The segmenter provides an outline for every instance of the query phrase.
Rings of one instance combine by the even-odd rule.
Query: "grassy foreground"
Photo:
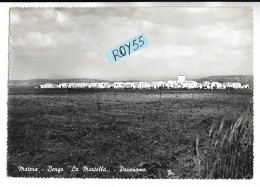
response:
[[[253,178],[253,136],[253,108],[252,104],[248,104],[248,108],[237,120],[237,121],[228,128],[224,129],[225,123],[223,119],[219,126],[213,123],[211,128],[209,134],[207,145],[204,151],[204,158],[200,157],[198,145],[199,143],[199,136],[196,140],[197,160],[197,164],[199,175],[204,178],[215,179],[249,179]],[[202,167],[200,165],[201,160],[202,158],[203,162]]]
[[[39,91],[35,89],[27,90],[18,89],[9,91],[8,110],[8,175],[16,177],[76,177],[89,178],[93,177],[104,178],[252,178],[252,166],[253,162],[252,151],[252,111],[240,118],[241,114],[248,110],[248,104],[252,97],[252,92],[205,92],[193,91],[179,92],[171,90],[77,90],[70,91],[66,90],[53,90]],[[80,169],[86,166],[91,168],[104,166],[110,172],[71,172],[73,165]],[[120,166],[127,168],[145,168],[147,172],[120,172]],[[19,166],[39,168],[39,172],[23,172],[18,170]],[[48,166],[65,169],[61,172],[55,171],[51,172],[47,171]]]

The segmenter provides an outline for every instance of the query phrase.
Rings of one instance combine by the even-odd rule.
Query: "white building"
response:
[[[146,82],[138,82],[137,87],[138,89],[142,89],[146,88]]]
[[[237,82],[236,83],[232,82],[227,82],[223,83],[223,88],[226,89],[230,89],[231,88],[236,89],[241,88],[241,83]]]
[[[129,89],[133,89],[135,86],[136,85],[132,82],[124,82],[124,85],[123,83],[124,88]]]
[[[154,89],[158,89],[159,88],[158,81],[153,81],[151,84],[151,88]]]
[[[162,81],[157,81],[157,84],[158,88],[163,88],[164,86],[164,82]]]
[[[111,88],[111,84],[107,82],[103,82],[99,83],[95,83],[97,84],[97,88],[102,88],[100,89],[107,88]]]
[[[203,81],[202,84],[202,88],[206,89],[210,89],[210,82],[208,81]]]
[[[222,84],[218,82],[213,82],[210,84],[210,88],[213,89],[222,89]]]
[[[59,88],[67,88],[68,87],[68,83],[60,83],[60,84],[56,86]]]
[[[112,85],[113,88],[124,88],[124,83],[122,82],[114,82]]]
[[[241,88],[241,83],[235,82],[237,83],[233,83],[233,88],[237,89]]]
[[[146,89],[151,89],[152,88],[152,84],[149,82],[145,82],[144,87]]]
[[[225,81],[222,85],[223,90],[224,89],[226,89],[230,88],[230,83],[226,82]]]
[[[182,88],[193,89],[197,88],[198,87],[198,83],[195,81],[184,81],[182,85]]]
[[[90,83],[89,88],[98,88],[98,83]]]
[[[75,86],[77,88],[84,88],[85,87],[84,83],[76,83]]]
[[[235,89],[239,89],[241,88],[246,89],[250,88],[248,84],[241,86],[241,83],[237,82],[226,82],[222,84],[218,82],[214,82],[204,81],[201,83],[199,83],[195,81],[187,81],[185,80],[185,76],[182,74],[178,76],[178,80],[177,81],[171,80],[163,81],[141,82],[115,82],[112,84],[107,82],[95,83],[61,83],[57,85],[56,84],[48,83],[39,86],[39,88],[102,88],[112,88],[141,89],[153,89],[166,88],[170,89],[175,88],[180,88],[193,89],[197,88],[202,89],[231,89],[229,88]]]
[[[172,88],[177,88],[177,84],[178,86],[177,81],[176,81],[169,80],[165,82],[165,87],[169,89]]]
[[[57,85],[55,84],[49,83],[45,83],[45,84],[38,86],[41,88],[57,88]]]
[[[249,85],[247,84],[240,87],[243,89],[248,89],[249,87]]]
[[[198,87],[198,82],[194,81],[189,81],[188,88],[190,89],[194,89]]]
[[[178,84],[182,85],[185,81],[185,75],[181,74],[178,76]]]
[[[68,83],[68,88],[77,88],[77,84],[75,83]]]
[[[90,88],[90,83],[82,83],[84,86],[84,88]]]
[[[250,87],[248,86],[250,85],[246,84],[240,87],[243,89],[248,89]]]

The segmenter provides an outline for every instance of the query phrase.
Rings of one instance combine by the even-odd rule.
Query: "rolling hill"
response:
[[[243,85],[245,84],[249,84],[249,85],[252,89],[253,85],[253,76],[251,75],[230,75],[228,76],[211,76],[203,78],[198,79],[195,81],[201,82],[205,81],[220,82],[220,83],[227,82],[239,82]]]
[[[47,83],[59,84],[62,83],[77,83],[90,82],[88,83],[95,82],[111,82],[109,81],[108,81],[96,79],[82,78],[84,79],[40,79],[22,80],[10,80],[8,81],[8,85],[11,87],[34,87]]]
[[[34,87],[47,83],[59,84],[62,83],[82,83],[103,82],[107,82],[111,83],[115,81],[100,80],[98,79],[83,78],[81,79],[41,79],[21,80],[9,80],[9,83],[8,83],[10,87]],[[245,84],[249,84],[252,89],[253,85],[253,76],[243,75],[231,75],[229,76],[211,76],[203,78],[197,79],[194,81],[201,82],[205,81],[216,82],[221,82],[219,83],[228,82],[239,82],[243,85]],[[123,81],[121,82],[125,82],[127,81]]]

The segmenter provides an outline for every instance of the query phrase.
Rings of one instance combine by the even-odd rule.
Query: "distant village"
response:
[[[172,89],[176,88],[191,89],[249,89],[249,85],[248,84],[244,85],[240,85],[242,84],[238,82],[224,82],[222,83],[218,82],[204,81],[200,83],[195,81],[189,80],[188,82],[185,78],[185,75],[182,74],[178,76],[178,80],[177,81],[171,80],[164,81],[136,82],[118,82],[110,83],[106,82],[94,83],[63,83],[57,84],[47,83],[39,86],[39,88],[97,88],[104,89],[109,88],[124,89],[159,89],[163,88]]]

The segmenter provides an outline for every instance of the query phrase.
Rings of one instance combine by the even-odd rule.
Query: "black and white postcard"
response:
[[[253,62],[253,9],[246,7],[227,8],[223,7],[155,7],[97,7],[93,8],[61,7],[43,7],[39,8],[11,7],[9,14],[9,52],[7,146],[7,173],[8,177],[41,178],[58,178],[175,179],[250,179],[254,178],[254,122],[253,97],[254,85]]]

